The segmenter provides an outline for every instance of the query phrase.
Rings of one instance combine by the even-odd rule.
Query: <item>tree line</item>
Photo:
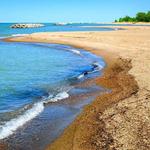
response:
[[[138,12],[135,17],[126,16],[118,19],[119,20],[115,20],[115,22],[150,22],[150,11],[146,12]]]

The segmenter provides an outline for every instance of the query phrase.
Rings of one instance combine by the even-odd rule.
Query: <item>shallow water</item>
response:
[[[4,141],[9,145],[9,149],[30,150],[36,149],[37,150],[41,150],[50,142],[60,135],[65,127],[70,124],[73,120],[80,112],[83,106],[92,101],[96,93],[104,90],[99,87],[95,87],[95,85],[90,85],[90,87],[77,87],[75,86],[83,82],[87,79],[90,79],[101,74],[101,70],[105,67],[105,63],[103,59],[81,49],[77,49],[70,46],[55,44],[31,43],[13,43],[0,41],[0,143]],[[10,29],[8,24],[0,24],[0,36],[6,36],[14,34],[18,34],[45,31],[53,31],[57,30],[63,31],[86,30],[77,25],[66,27],[58,27],[46,24],[46,28],[26,29]]]
[[[84,89],[84,96],[83,93],[83,89],[82,87],[82,91],[75,92],[78,88],[77,87],[75,91],[70,92],[70,97],[71,98],[60,101],[57,103],[50,104],[45,107],[44,111],[31,121],[26,124],[17,130],[17,132],[9,137],[9,138],[5,139],[5,144],[6,142],[9,146],[8,145],[8,150],[37,150],[42,150],[46,148],[48,144],[49,144],[55,140],[63,131],[76,117],[81,111],[84,105],[88,104],[95,98],[96,94],[100,94],[100,92],[104,92],[105,90],[95,86],[96,85],[90,86]]]
[[[29,43],[9,43],[0,41],[0,46],[1,44],[0,51],[0,90],[0,139],[4,139],[13,134],[17,129],[36,117],[44,110],[44,104],[51,102],[56,102],[62,99],[70,97],[69,96],[68,92],[72,89],[74,84],[92,76],[97,75],[101,72],[99,72],[105,65],[103,59],[82,50],[78,49],[68,46],[55,44]],[[98,63],[98,67],[95,71],[92,64],[96,62]],[[88,72],[88,75],[84,76],[84,72]],[[83,78],[77,78],[82,75],[83,75]]]
[[[44,27],[34,28],[18,29],[11,29],[10,26],[14,23],[1,23],[0,26],[0,37],[4,37],[18,34],[28,34],[36,32],[57,32],[68,31],[66,32],[75,31],[110,31],[115,29],[98,28],[95,28],[93,27],[89,29],[90,28],[84,28],[81,26],[89,26],[89,25],[93,26],[93,25],[97,26],[99,24],[73,24],[61,26],[62,25],[58,26],[57,26],[52,23],[44,23],[45,26]],[[101,25],[100,23],[99,25]]]
[[[45,26],[44,27],[34,28],[17,29],[13,29],[9,27],[15,23],[0,23],[0,37],[3,37],[21,34],[28,34],[36,32],[59,32],[66,31],[64,32],[79,31],[111,31],[116,29],[110,28],[105,28],[105,26],[127,26],[125,25],[132,26],[140,26],[136,24],[106,24],[90,23],[77,23],[69,24],[61,26],[62,25],[57,26],[53,23],[44,23]],[[101,28],[95,28],[98,26],[104,26]],[[92,26],[91,28],[87,27],[85,26]],[[150,26],[148,25],[141,25],[144,26]]]

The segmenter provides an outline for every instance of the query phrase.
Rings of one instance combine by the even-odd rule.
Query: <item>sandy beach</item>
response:
[[[111,24],[121,24],[119,25],[124,24],[126,24],[124,25],[129,24],[142,25],[150,25],[150,23],[148,22],[114,22]]]
[[[7,41],[28,42],[37,42],[54,43],[65,44],[84,49],[89,51],[104,58],[107,64],[107,66],[104,71],[104,75],[95,79],[95,82],[99,85],[103,86],[112,90],[112,93],[107,93],[97,97],[91,104],[85,107],[83,111],[75,120],[64,132],[59,138],[47,147],[47,150],[95,150],[116,149],[123,150],[127,149],[138,150],[150,150],[150,76],[149,78],[150,70],[150,27],[146,26],[138,26],[134,27],[128,26],[117,26],[117,28],[125,29],[123,30],[99,32],[56,32],[37,33],[31,34],[26,36],[6,39]]]

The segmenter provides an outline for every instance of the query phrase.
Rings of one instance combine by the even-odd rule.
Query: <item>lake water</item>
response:
[[[63,130],[79,113],[84,105],[90,102],[94,98],[88,95],[88,93],[92,93],[104,90],[94,85],[90,87],[76,87],[76,85],[81,83],[86,80],[101,74],[101,70],[105,67],[105,63],[103,59],[81,49],[74,48],[70,46],[55,44],[31,43],[15,43],[0,41],[0,144],[2,141],[9,144],[11,150],[21,149],[20,150],[26,149],[31,150],[33,149],[40,150],[47,144],[59,135]],[[89,30],[78,26],[77,24],[73,26],[55,26],[51,24],[46,24],[46,26],[41,28],[23,29],[12,29],[8,27],[12,24],[0,24],[0,34],[1,38],[13,35],[14,34],[26,34],[35,32],[56,31],[81,31]],[[100,29],[90,28],[90,30],[98,30],[104,31],[112,29]],[[66,101],[63,102],[64,99],[68,99]],[[77,95],[83,95],[78,97]]]
[[[101,25],[103,24],[73,24],[61,26],[62,25],[58,26],[57,26],[52,23],[47,23],[43,24],[46,26],[38,28],[34,28],[18,29],[12,29],[9,27],[13,24],[11,23],[1,23],[0,26],[0,37],[11,36],[11,35],[20,34],[28,34],[36,32],[54,32],[69,31],[67,32],[76,31],[107,31],[109,30],[110,31],[114,29],[102,28],[97,28],[93,27],[89,29],[88,27],[86,28],[81,27],[83,26],[94,26],[92,25],[96,26]]]

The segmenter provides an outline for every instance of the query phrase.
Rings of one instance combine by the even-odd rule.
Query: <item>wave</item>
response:
[[[19,37],[29,35],[27,34],[11,34],[13,35],[9,35],[1,36],[0,34],[0,39],[2,39],[14,37]]]
[[[91,64],[92,68],[90,70],[86,70],[80,74],[77,78],[80,79],[84,78],[86,75],[97,72],[103,69],[103,66],[98,63],[99,62],[95,62]]]
[[[65,99],[69,97],[69,94],[68,93],[64,91],[65,92],[61,92],[56,95],[56,96],[51,95],[46,99],[48,100],[44,101],[44,105],[45,104],[52,102],[56,102],[60,100]]]
[[[34,118],[43,111],[44,107],[43,102],[39,102],[35,104],[34,104],[32,108],[28,110],[22,115],[18,116],[18,117],[11,120],[7,122],[2,126],[0,128],[0,139],[3,139],[9,136],[15,132],[13,131],[16,131],[19,127],[23,125],[27,122]]]
[[[103,66],[99,63],[97,62],[95,62],[91,65],[93,66],[95,70],[99,70],[99,71],[103,69],[105,67]]]
[[[24,36],[29,35],[27,34],[12,34],[11,36],[13,37]]]
[[[65,99],[69,97],[69,94],[66,92],[64,91],[59,93],[55,96],[50,95],[47,99],[44,99],[44,101],[36,102],[38,103],[33,104],[32,108],[31,108],[26,111],[21,115],[15,118],[14,118],[7,122],[3,125],[0,126],[0,140],[4,139],[13,134],[19,127],[23,126],[23,125],[31,120],[40,114],[44,109],[45,104],[47,104],[51,102],[56,102],[60,100]]]
[[[84,77],[85,75],[83,74],[85,73],[81,74],[76,78],[80,79]]]
[[[79,50],[73,49],[67,49],[70,51],[78,55],[81,55],[81,52]]]

